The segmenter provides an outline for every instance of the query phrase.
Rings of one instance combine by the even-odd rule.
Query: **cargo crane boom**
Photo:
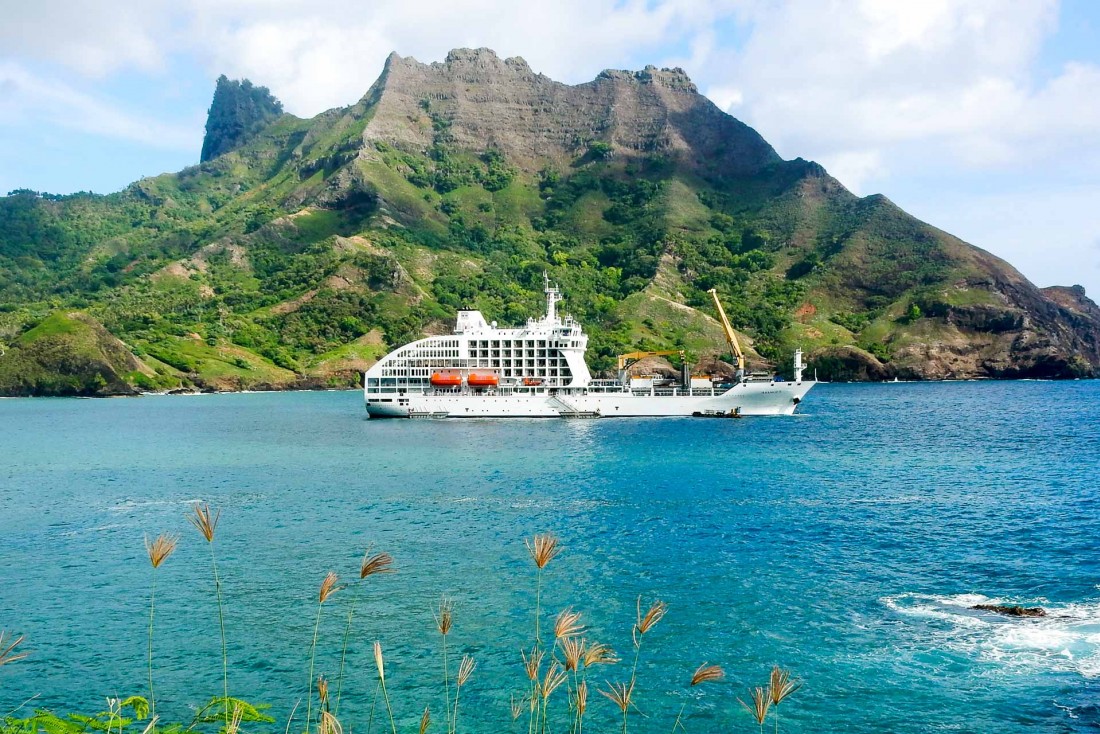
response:
[[[618,355],[618,364],[617,369],[621,371],[638,361],[645,358],[653,356],[663,356],[678,355],[682,363],[685,359],[685,350],[667,350],[665,351],[641,351]]]
[[[737,381],[742,382],[745,377],[745,358],[735,333],[727,317],[716,290],[712,288],[706,292],[712,297],[732,355],[736,356],[737,366]]]

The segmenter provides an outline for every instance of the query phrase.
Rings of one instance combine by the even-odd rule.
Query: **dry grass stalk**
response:
[[[0,629],[0,666],[14,662],[27,657],[28,653],[14,653],[15,648],[23,642],[26,636],[22,635],[12,640],[12,635]]]
[[[468,655],[464,655],[459,666],[456,678],[457,686],[461,687],[466,684],[476,665],[474,659]]]
[[[344,635],[338,676],[336,699],[334,712],[338,713],[342,695],[342,687],[347,650],[354,617],[362,585],[356,584],[353,598],[348,610],[348,616]],[[364,555],[360,568],[360,581],[372,575],[393,572],[393,558],[387,553],[372,554],[369,546]]]
[[[450,708],[449,680],[450,682],[448,656],[447,637],[453,626],[453,601],[444,595],[440,600],[437,610],[433,610],[433,615],[436,623],[436,627],[442,637],[442,649],[444,680],[444,711],[447,712]],[[449,728],[452,722],[447,722]]]
[[[379,683],[382,690],[391,725],[391,733],[396,734],[396,727],[385,681],[384,662],[381,645],[379,641],[375,641],[373,646],[374,656],[379,678]]]
[[[452,717],[451,732],[457,732],[457,725],[460,694],[462,688],[467,682],[475,667],[475,661],[468,655],[464,655],[460,663],[456,677],[456,692],[453,709]]]
[[[567,675],[565,671],[557,661],[553,661],[548,668],[543,680],[539,687],[540,696],[544,701],[549,698],[558,687],[567,680]]]
[[[148,536],[145,536],[145,547],[151,564],[154,569],[158,568],[175,550],[178,542],[178,535],[163,533],[150,543]]]
[[[195,502],[192,508],[192,514],[186,516],[189,522],[197,528],[209,545],[211,552],[212,565],[215,583],[222,651],[223,673],[223,689],[225,716],[225,726],[228,731],[230,719],[228,688],[228,670],[227,647],[224,620],[224,608],[213,543],[216,527],[220,518],[220,510],[213,512],[207,503],[201,503]]]
[[[232,716],[229,724],[226,730],[226,734],[237,734],[239,733],[244,711],[243,707],[239,703],[234,705]]]
[[[616,663],[620,660],[609,646],[601,643],[593,643],[585,646],[582,659],[586,668],[598,664],[612,664]]]
[[[557,537],[552,534],[549,533],[545,534],[536,534],[532,540],[524,541],[538,569],[541,570],[561,552],[562,548]]]
[[[360,579],[364,579],[372,575],[383,573],[391,573],[395,570],[392,568],[393,558],[387,553],[379,553],[372,556],[368,552],[364,557],[360,569]]]
[[[425,708],[421,718],[418,731],[418,734],[426,734],[429,728],[431,721],[429,706]]]
[[[318,677],[317,683],[318,693],[320,703],[323,707],[327,705],[329,701],[329,685],[327,679],[322,675]]]
[[[761,728],[761,732],[771,706],[771,699],[768,691],[764,688],[759,686],[749,690],[752,706],[739,698],[736,700],[750,713]]]
[[[189,521],[199,530],[208,543],[213,541],[217,524],[220,517],[220,509],[214,514],[208,504],[195,503],[192,508],[193,514],[186,516]]]
[[[380,681],[384,683],[385,679],[384,664],[383,652],[379,641],[375,641],[373,645],[373,653],[378,675]]]
[[[433,613],[439,633],[444,636],[448,635],[452,628],[453,624],[453,601],[445,596],[441,598],[438,608],[438,611]]]
[[[668,609],[667,604],[659,600],[655,601],[646,612],[644,616],[641,613],[641,597],[639,596],[637,602],[637,619],[635,627],[635,644],[638,644],[637,636],[646,634],[654,626],[664,617]]]
[[[802,681],[791,680],[791,672],[776,665],[771,671],[769,680],[768,693],[770,700],[775,709],[773,716],[776,734],[779,730],[779,722],[778,705],[786,698],[794,693],[802,687]]]
[[[724,671],[720,666],[703,663],[695,672],[692,676],[690,684],[693,687],[702,683],[723,680],[724,676]]]
[[[633,675],[628,683],[613,683],[607,682],[608,690],[599,689],[599,692],[618,706],[623,715],[622,734],[626,734],[628,721],[629,710],[632,704],[635,682]]]
[[[627,683],[613,683],[607,682],[608,690],[599,689],[599,692],[618,706],[624,714],[628,711],[632,703],[632,697],[634,689],[634,681],[632,680]]]
[[[555,621],[554,631],[555,637],[559,640],[577,635],[584,631],[584,625],[580,623],[581,617],[581,613],[575,612],[571,609],[565,609],[557,617]]]
[[[532,650],[530,657],[521,650],[521,655],[523,659],[524,668],[529,680],[533,682],[537,681],[539,677],[542,661],[545,654],[540,650],[536,648]]]
[[[802,687],[801,681],[791,679],[791,672],[778,666],[774,666],[771,672],[768,689],[770,701],[773,705],[778,706],[785,698],[794,693]]]
[[[319,604],[323,604],[334,593],[344,588],[343,586],[337,586],[338,577],[335,572],[330,571],[323,580],[319,590]]]
[[[319,734],[343,734],[342,726],[336,716],[327,711],[322,711],[320,717]]]
[[[315,624],[315,628],[311,646],[311,652],[309,672],[309,688],[307,702],[307,715],[306,722],[307,732],[311,725],[313,676],[320,622],[324,603],[337,591],[344,587],[337,585],[338,577],[335,572],[331,571],[326,574],[321,584],[318,595],[318,606]],[[322,698],[322,705],[327,701],[327,682],[326,691]]]
[[[150,542],[148,535],[143,538],[148,557],[154,572],[151,579],[150,606],[148,637],[148,667],[149,697],[151,712],[155,715],[155,698],[153,680],[153,634],[155,611],[155,590],[156,570],[175,551],[178,541],[178,535],[162,533]]]
[[[569,671],[575,671],[579,668],[580,661],[584,651],[584,641],[577,637],[567,637],[559,641],[563,656],[563,667]]]

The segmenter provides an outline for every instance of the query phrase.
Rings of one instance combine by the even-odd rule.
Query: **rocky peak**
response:
[[[445,137],[446,144],[471,151],[500,150],[514,164],[533,172],[547,165],[566,166],[585,154],[593,141],[608,144],[616,157],[663,156],[695,170],[722,175],[747,175],[781,159],[757,132],[718,109],[700,94],[683,69],[660,69],[651,65],[639,71],[606,70],[590,82],[569,86],[532,71],[526,61],[518,57],[502,59],[489,48],[452,50],[442,62],[426,64],[391,53],[381,77],[366,98],[375,108],[364,134],[365,141],[378,140],[417,151],[426,151]]]
[[[217,81],[212,103],[209,109],[200,161],[205,162],[241,146],[246,143],[273,120],[283,113],[282,103],[273,96],[267,88],[254,86],[249,80],[230,80],[223,74]]]

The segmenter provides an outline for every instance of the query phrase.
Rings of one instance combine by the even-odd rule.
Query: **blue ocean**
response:
[[[636,607],[662,599],[669,613],[642,638],[630,732],[672,732],[677,714],[685,732],[759,731],[739,702],[778,663],[804,684],[778,708],[780,732],[1080,732],[1100,726],[1100,382],[1022,382],[819,385],[794,417],[733,420],[679,419],[367,421],[358,392],[210,395],[107,400],[0,400],[0,628],[24,635],[27,658],[0,668],[0,715],[12,710],[100,711],[106,697],[146,694],[150,569],[142,536],[178,532],[179,548],[156,572],[155,682],[161,719],[189,723],[195,709],[222,691],[221,651],[209,546],[184,517],[196,500],[221,510],[213,545],[224,587],[230,694],[268,705],[276,723],[245,725],[246,732],[282,732],[293,709],[303,719],[319,585],[330,569],[352,583],[366,549],[393,554],[396,571],[338,591],[321,608],[316,669],[335,683],[349,608],[356,597],[339,718],[355,734],[391,731],[376,689],[372,642],[384,647],[388,691],[398,731],[415,731],[425,706],[444,732],[442,660],[433,611],[443,594],[454,600],[454,627],[448,638],[451,672],[463,653],[477,662],[462,695],[458,731],[475,734],[524,730],[528,714],[513,722],[510,699],[528,689],[519,651],[532,647],[536,570],[523,541],[536,533],[554,532],[564,549],[544,570],[541,600],[543,635],[563,608],[581,611],[587,639],[610,644],[624,662],[590,669],[586,732],[621,731],[620,710],[594,690],[630,677]],[[1020,620],[970,608],[980,602],[1043,606],[1047,617]],[[571,721],[564,687],[548,701],[548,731],[566,732]],[[689,687],[691,674],[704,662],[723,666],[725,680]]]

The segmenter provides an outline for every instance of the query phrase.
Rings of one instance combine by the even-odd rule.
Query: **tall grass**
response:
[[[306,727],[307,733],[312,725],[313,677],[317,643],[323,606],[330,597],[343,587],[338,586],[338,575],[330,570],[326,575],[321,584],[318,595],[318,605],[311,649],[307,696],[307,706]],[[322,699],[322,705],[327,699],[327,684]]]
[[[338,675],[335,713],[338,715],[342,694],[347,649],[353,621],[363,583],[368,577],[378,574],[393,573],[393,558],[387,553],[379,553],[371,555],[369,547],[361,562],[359,572],[359,580],[355,585],[355,591],[349,609],[344,635]]]
[[[512,698],[508,713],[514,727],[527,707],[529,734],[583,734],[586,717],[595,701],[608,700],[620,719],[616,728],[626,734],[639,703],[638,673],[642,648],[650,634],[668,612],[668,605],[657,600],[643,610],[641,596],[636,600],[636,614],[630,632],[635,655],[625,665],[608,645],[586,639],[587,629],[582,613],[567,607],[553,618],[553,644],[546,644],[541,623],[543,571],[562,549],[554,535],[539,535],[525,543],[537,570],[536,579],[534,644],[521,654],[528,692]],[[149,703],[140,697],[110,699],[109,710],[88,718],[73,714],[67,719],[40,710],[27,719],[0,718],[0,734],[85,734],[89,727],[112,734],[125,734],[134,719],[150,718],[144,734],[149,734],[159,717],[153,712],[153,629],[157,570],[176,548],[177,537],[164,533],[145,545],[154,576],[150,588],[149,642]],[[206,505],[196,505],[188,518],[210,546],[222,641],[223,696],[200,708],[189,726],[170,724],[166,728],[185,734],[200,733],[204,724],[219,724],[220,734],[239,734],[243,722],[275,722],[255,706],[229,696],[223,601],[213,543],[219,515]],[[319,633],[325,606],[341,587],[335,570],[326,573],[317,592],[317,609],[309,653],[309,673],[305,734],[343,734],[345,728],[332,705],[329,679],[323,674],[315,678],[318,650],[325,638]],[[453,675],[448,664],[448,639],[454,624],[453,605],[445,596],[434,611],[436,627],[443,640],[444,702],[442,721],[447,734],[458,734],[464,694],[474,680],[475,660],[463,654]],[[767,685],[750,688],[747,700],[738,699],[762,732],[770,714],[777,734],[780,726],[778,708],[803,686],[787,669],[774,666]],[[381,639],[373,642],[377,690],[381,692],[392,734],[398,731]],[[366,555],[360,567],[360,583],[373,574],[389,572],[393,560],[387,554]],[[725,678],[722,667],[703,663],[690,676],[689,689],[704,683],[718,684]],[[23,639],[0,631],[0,667],[25,657],[17,649]],[[339,681],[343,680],[357,598],[352,600],[340,657]],[[593,698],[588,678],[595,667],[602,665],[626,675],[612,673]],[[689,703],[684,703],[670,720],[672,733],[689,730],[690,719],[684,717]],[[568,719],[555,714],[555,694],[564,690],[569,710]],[[425,707],[419,723],[419,733],[425,734],[432,723],[431,707]],[[313,717],[312,706],[315,684],[319,702],[317,718]],[[285,727],[289,734],[297,703]],[[124,708],[135,712],[132,718],[123,715]],[[374,709],[365,729],[370,733]],[[348,733],[356,730],[354,723],[347,724]]]
[[[194,503],[191,515],[187,515],[187,519],[193,524],[206,541],[210,549],[215,586],[221,642],[222,663],[223,671],[223,698],[225,725],[227,732],[230,724],[230,700],[228,690],[228,665],[223,602],[220,578],[218,572],[214,543],[215,533],[220,516],[220,510],[213,514],[208,504]]]
[[[174,551],[178,542],[178,536],[163,533],[151,542],[146,535],[145,540],[146,551],[152,568],[151,574],[150,605],[148,632],[148,649],[147,653],[148,671],[149,700],[151,713],[155,716],[155,701],[153,677],[153,643],[155,604],[156,572],[160,566]]]

